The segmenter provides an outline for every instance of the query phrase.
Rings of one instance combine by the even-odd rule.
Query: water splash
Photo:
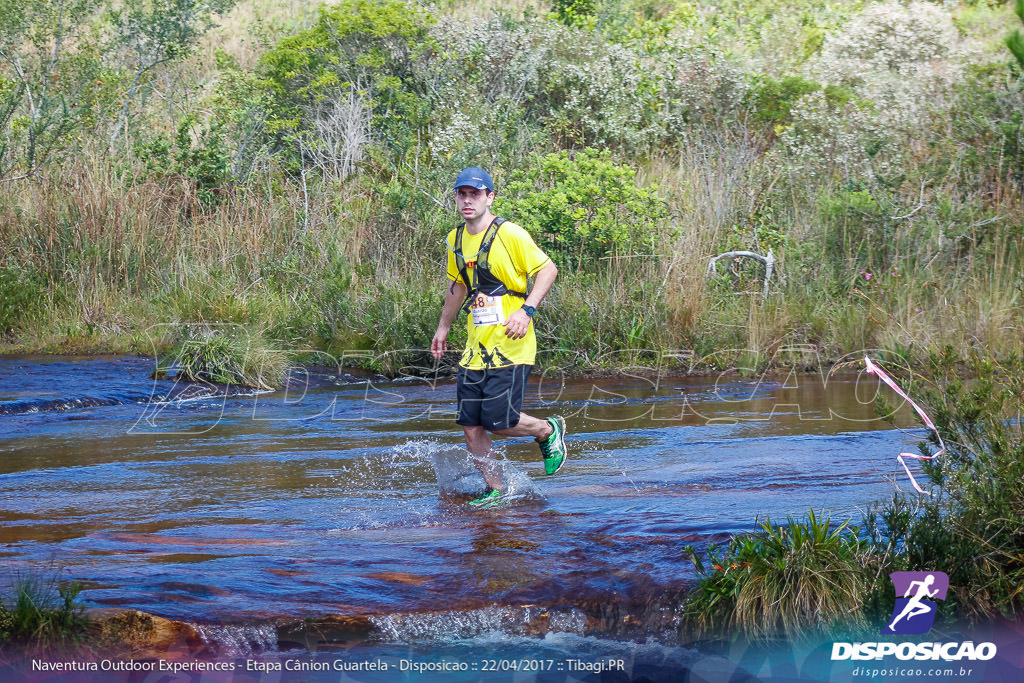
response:
[[[413,440],[395,447],[394,452],[406,458],[428,463],[433,469],[436,477],[439,495],[443,499],[455,499],[482,493],[487,487],[479,467],[489,468],[499,475],[513,502],[542,501],[546,499],[529,476],[513,462],[505,458],[504,450],[499,446],[495,448],[493,458],[481,459],[470,454],[464,447],[427,440]]]
[[[489,635],[504,636],[537,636],[556,632],[582,635],[587,622],[586,614],[574,608],[558,612],[539,606],[490,607],[472,610],[380,615],[370,617],[370,621],[384,641],[400,643],[425,642],[450,642]]]
[[[482,492],[486,487],[482,474],[472,463],[469,453],[464,448],[431,440],[412,440],[394,447],[394,453],[408,460],[429,464],[434,469],[440,497],[445,498]]]
[[[277,652],[278,639],[277,628],[271,624],[230,624],[226,625],[193,625],[194,630],[199,634],[205,644],[216,656],[226,658],[251,656]]]
[[[551,613],[549,621],[549,633],[565,633],[583,635],[587,622],[586,616],[581,610],[575,609],[563,612]]]

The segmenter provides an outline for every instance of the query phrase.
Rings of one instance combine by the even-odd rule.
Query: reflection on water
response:
[[[55,561],[87,587],[80,597],[92,605],[129,606],[165,616],[207,623],[268,619],[277,616],[372,615],[380,632],[405,639],[457,610],[475,633],[509,609],[538,609],[567,633],[585,635],[606,612],[608,624],[625,622],[609,611],[650,612],[647,628],[661,618],[694,575],[681,549],[751,528],[756,517],[801,516],[810,506],[855,521],[866,504],[889,495],[898,472],[894,454],[915,440],[876,418],[871,404],[878,384],[855,376],[785,375],[773,378],[632,378],[536,382],[525,410],[567,417],[570,458],[558,476],[545,477],[536,444],[512,439],[502,442],[503,468],[517,493],[515,505],[497,510],[471,511],[463,502],[484,488],[453,423],[454,388],[449,380],[342,383],[324,377],[271,394],[177,397],[173,383],[149,380],[152,360],[116,359],[0,359],[0,554],[6,579]],[[516,617],[525,625],[539,617],[524,612]]]

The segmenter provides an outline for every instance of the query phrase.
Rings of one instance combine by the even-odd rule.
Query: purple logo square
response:
[[[922,634],[928,631],[933,625],[937,608],[936,600],[945,600],[949,584],[948,575],[940,571],[926,572],[901,571],[889,574],[895,589],[896,601],[891,619],[881,634]]]

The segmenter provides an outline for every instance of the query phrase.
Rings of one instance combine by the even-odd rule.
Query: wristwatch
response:
[[[523,305],[522,309],[525,311],[528,316],[532,318],[536,313],[537,309],[535,307],[527,305]]]

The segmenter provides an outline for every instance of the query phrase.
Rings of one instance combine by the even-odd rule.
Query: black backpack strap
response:
[[[462,249],[463,236],[467,225],[463,223],[457,226],[453,249],[457,270],[468,291],[475,289],[470,279],[466,262]],[[488,228],[478,252],[478,263],[482,258],[485,268],[491,244],[497,233],[497,228],[507,220],[500,217],[494,217]]]
[[[455,241],[453,247],[453,252],[457,270],[465,285],[468,293],[472,287],[469,276],[465,258],[462,249],[463,235],[466,227],[465,222],[456,227]],[[455,282],[453,281],[450,288],[450,292],[454,292],[454,288]]]
[[[491,247],[501,225],[506,222],[504,218],[499,217],[495,217],[489,226],[482,240],[476,261],[476,267],[489,271],[489,255]]]
[[[457,268],[461,278],[467,287],[467,295],[462,308],[468,314],[475,298],[481,290],[485,290],[488,295],[495,296],[510,294],[525,299],[526,293],[511,290],[501,281],[490,273],[489,264],[489,253],[500,227],[507,220],[496,216],[488,227],[480,246],[474,268],[475,282],[471,281],[462,248],[462,241],[465,228],[465,223],[457,227],[455,243],[453,250]],[[452,292],[456,283],[452,282]]]

